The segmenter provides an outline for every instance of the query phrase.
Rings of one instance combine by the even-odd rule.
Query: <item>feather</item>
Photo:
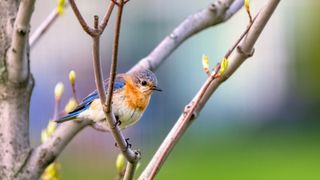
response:
[[[92,92],[87,96],[81,102],[74,110],[70,112],[65,116],[57,120],[55,120],[55,122],[60,123],[74,119],[81,113],[89,108],[91,104],[94,100],[99,98],[99,95],[97,90],[96,90]],[[123,75],[118,75],[115,80],[114,84],[114,88],[113,91],[116,91],[123,88],[125,85],[125,81],[123,77]],[[104,86],[105,92],[107,91],[108,85],[108,81],[104,81],[106,82]]]

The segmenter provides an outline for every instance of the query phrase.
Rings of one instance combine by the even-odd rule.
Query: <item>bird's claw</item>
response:
[[[125,140],[126,144],[126,149],[128,149],[132,147],[132,143],[131,145],[128,141],[130,140],[130,138],[126,138]],[[118,147],[118,145],[116,141],[115,143],[115,147]]]
[[[115,126],[119,126],[123,123],[119,120],[117,119],[119,118],[116,118],[116,122],[114,123],[113,128],[117,127]]]
[[[130,140],[130,138],[126,138],[125,140],[127,145],[126,144],[126,149],[128,149],[132,147],[132,143],[131,145],[128,141]]]

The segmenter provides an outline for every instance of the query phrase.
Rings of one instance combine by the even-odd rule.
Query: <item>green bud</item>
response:
[[[122,173],[125,169],[126,160],[123,154],[121,153],[119,154],[118,155],[116,161],[116,168],[118,172],[118,173]]]

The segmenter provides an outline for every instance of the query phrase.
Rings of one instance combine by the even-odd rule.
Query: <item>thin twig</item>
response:
[[[135,161],[135,159],[137,159],[134,151],[127,147],[127,143],[125,139],[118,126],[114,126],[115,123],[116,125],[116,120],[111,110],[109,113],[106,113],[105,108],[102,109],[104,109],[104,110],[107,122],[105,123],[108,123],[112,133],[121,151],[127,159],[129,161]],[[105,91],[103,85],[101,69],[100,61],[99,48],[100,35],[96,36],[93,36],[93,62],[95,78],[96,85],[101,103],[104,107],[105,107],[106,99]],[[96,15],[94,19],[95,28],[98,32],[98,19]]]
[[[132,180],[134,176],[134,173],[136,169],[137,163],[135,162],[136,163],[127,162],[127,164],[123,180]]]
[[[127,166],[125,173],[124,180],[129,180],[133,178],[135,170],[136,165],[140,158],[140,154],[136,151],[134,151],[129,147],[127,142],[122,140],[125,140],[121,132],[120,131],[118,126],[113,126],[116,122],[114,116],[112,112],[112,105],[111,107],[112,102],[113,88],[116,72],[118,56],[119,40],[120,36],[121,22],[122,14],[124,5],[124,1],[120,0],[118,3],[118,8],[116,20],[115,33],[113,45],[112,56],[112,63],[111,63],[109,79],[107,99],[104,109],[105,112],[107,117],[110,117],[107,120],[111,129],[113,135],[116,140],[117,144],[124,155],[128,161]]]
[[[30,47],[31,49],[36,45],[38,41],[47,31],[56,20],[60,17],[59,13],[56,8],[55,8],[48,16],[40,25],[31,36],[29,40]],[[69,4],[68,1],[64,4],[65,9],[67,7],[68,7]]]
[[[96,86],[99,93],[99,97],[103,105],[105,102],[106,97],[104,89],[102,74],[101,70],[100,57],[100,36],[92,36],[93,44],[93,50],[92,54],[93,56],[93,63],[95,79]],[[94,27],[98,32],[98,16],[94,16],[94,23],[95,27]]]
[[[230,64],[225,73],[220,78],[214,79],[213,76],[207,79],[207,80],[197,94],[189,104],[186,109],[181,115],[178,120],[165,139],[143,172],[139,178],[140,180],[153,179],[161,167],[167,157],[171,151],[192,121],[199,113],[204,105],[208,100],[212,94],[218,87],[222,83],[235,72],[238,68],[244,61],[246,59],[252,55],[253,47],[255,43],[273,12],[277,6],[280,0],[269,0],[265,6],[263,7],[261,12],[253,23],[252,26],[248,32],[246,39],[244,39],[238,47],[238,51],[229,60]]]
[[[112,54],[112,63],[111,63],[109,79],[108,90],[107,98],[106,109],[105,108],[106,113],[109,113],[111,110],[111,104],[113,93],[113,87],[116,74],[117,65],[118,57],[118,51],[120,34],[121,22],[122,14],[124,5],[123,0],[120,0],[118,7],[117,15],[116,20],[115,33],[113,45]]]
[[[236,42],[227,52],[224,57],[227,59],[228,59],[231,54],[234,50],[239,44],[244,37],[246,36],[252,25],[257,16],[258,16],[259,12],[258,12],[256,16],[255,15],[254,19],[250,19],[250,23],[246,29],[240,36]]]
[[[69,0],[69,2],[73,10],[73,11],[77,18],[84,31],[86,32],[91,36],[95,36],[98,34],[95,31],[95,30],[88,26],[88,25],[82,16],[75,2],[73,1],[75,0]]]
[[[99,43],[100,37],[106,25],[111,13],[110,11],[112,10],[114,5],[110,5],[104,18],[102,22],[102,28],[99,28],[99,23],[98,16],[94,16],[94,28],[89,27],[83,18],[76,5],[74,0],[70,0],[71,6],[75,13],[75,14],[83,28],[93,39],[93,64],[94,68],[95,80],[100,100],[104,110],[107,122],[109,126],[114,138],[116,141],[118,146],[128,161],[128,162],[135,163],[140,159],[140,154],[129,147],[126,140],[121,132],[119,127],[114,124],[116,124],[116,120],[112,111],[111,107],[111,103],[113,91],[113,86],[116,73],[117,60],[118,54],[118,47],[120,34],[121,20],[124,3],[123,0],[120,0],[118,8],[116,23],[115,37],[113,47],[112,62],[111,66],[109,83],[108,88],[108,99],[106,99],[103,83],[101,70],[99,48]],[[112,0],[110,3],[113,4]]]
[[[102,21],[100,22],[99,29],[102,31],[104,31],[105,27],[106,27],[112,12],[115,5],[112,1],[109,3],[109,5],[105,14]]]

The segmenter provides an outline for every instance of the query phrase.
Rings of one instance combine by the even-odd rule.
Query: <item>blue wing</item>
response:
[[[60,123],[70,120],[71,120],[77,117],[77,115],[86,110],[90,107],[90,105],[94,100],[99,98],[99,95],[97,90],[95,90],[82,100],[80,104],[72,111],[70,112],[65,116],[60,119],[56,120],[55,121],[55,122]],[[114,83],[114,87],[113,91],[115,91],[123,88],[125,84],[125,81],[122,76],[117,76]],[[108,86],[108,82],[106,82],[105,87],[105,91],[107,90]]]

